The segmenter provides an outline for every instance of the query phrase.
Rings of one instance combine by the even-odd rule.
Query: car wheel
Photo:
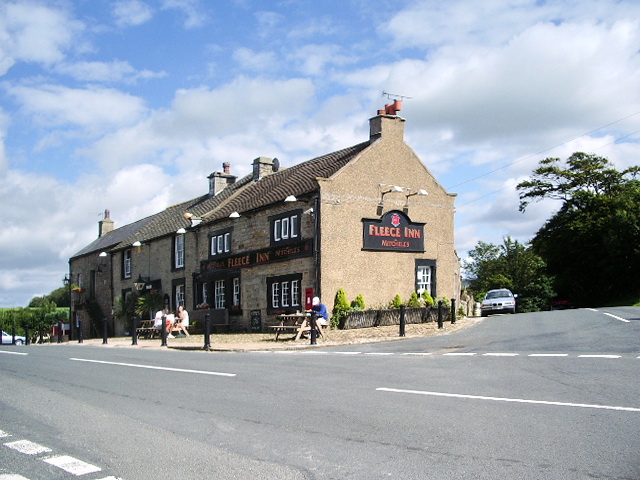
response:
[[[486,312],[481,312],[481,317],[487,317],[488,315],[488,313]]]
[[[16,339],[15,342],[16,345],[22,345],[23,343],[24,342],[20,339]]]
[[[513,309],[512,309],[510,313],[513,314],[517,313],[516,312],[515,308]]]

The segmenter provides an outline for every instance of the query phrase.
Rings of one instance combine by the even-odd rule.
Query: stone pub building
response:
[[[99,237],[69,259],[73,284],[72,307],[74,321],[81,320],[85,336],[101,336],[96,325],[100,316],[109,319],[117,336],[128,330],[127,322],[111,318],[118,300],[147,293],[160,294],[166,307],[173,311],[182,303],[195,321],[201,320],[206,311],[215,323],[228,324],[232,330],[263,331],[267,325],[274,324],[279,313],[307,309],[313,296],[318,295],[331,311],[337,290],[343,287],[350,302],[360,293],[369,308],[388,304],[397,293],[406,301],[413,291],[429,291],[434,298],[460,299],[460,261],[454,249],[454,194],[447,193],[404,140],[405,119],[396,114],[402,105],[398,100],[370,119],[370,136],[364,142],[283,169],[276,158],[255,158],[252,173],[240,179],[232,174],[229,162],[209,176],[209,192],[117,229],[107,210],[99,226]]]

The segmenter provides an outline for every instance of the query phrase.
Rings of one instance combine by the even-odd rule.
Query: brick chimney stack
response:
[[[211,173],[208,177],[209,183],[209,196],[215,196],[222,192],[227,185],[233,184],[236,180],[238,176],[231,175],[230,170],[231,163],[227,162],[222,163],[223,168],[223,172],[215,172]]]
[[[110,212],[107,208],[104,212],[104,217],[99,223],[99,238],[106,234],[114,230],[114,222],[110,218]]]

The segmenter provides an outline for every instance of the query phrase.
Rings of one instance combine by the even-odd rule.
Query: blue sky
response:
[[[448,1],[394,0],[293,1],[117,0],[4,0],[0,10],[0,306],[25,306],[33,296],[45,294],[60,286],[70,256],[97,237],[97,223],[106,208],[118,227],[207,191],[206,176],[229,161],[234,175],[246,175],[257,156],[278,157],[285,167],[368,139],[368,121],[387,101],[382,91],[408,96],[400,113],[406,120],[405,139],[445,188],[456,194],[456,249],[463,259],[479,240],[500,244],[507,234],[526,243],[559,205],[549,202],[534,203],[524,214],[518,212],[517,182],[524,180],[544,156],[565,157],[578,150],[606,156],[620,169],[639,163],[640,152],[640,3],[635,0],[452,0]]]

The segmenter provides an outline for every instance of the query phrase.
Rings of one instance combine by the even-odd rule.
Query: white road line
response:
[[[391,352],[365,352],[364,355],[377,356],[384,356],[395,355],[395,353]]]
[[[474,356],[477,354],[475,353],[444,353],[443,356]]]
[[[586,355],[579,355],[578,358],[597,358],[610,359],[614,359],[621,358],[621,355],[590,355],[584,354]]]
[[[586,309],[594,312],[598,312],[598,310],[593,308],[586,308]]]
[[[429,356],[434,354],[431,352],[407,352],[409,353],[404,353],[401,355],[414,356]]]
[[[561,354],[554,353],[550,354],[533,354],[527,355],[530,357],[566,357],[569,355],[567,354]]]
[[[384,388],[376,388],[377,391],[382,391],[394,393],[404,393],[420,395],[467,399],[518,403],[535,404],[554,406],[561,406],[579,408],[585,408],[635,412],[640,412],[640,408],[630,407],[614,406],[574,403],[547,401],[531,400],[525,399],[511,398],[457,394],[438,392]]]
[[[110,365],[131,367],[138,368],[158,370],[169,371],[184,373],[193,373],[197,374],[221,376],[233,377],[237,374],[219,372],[196,370],[175,368],[154,366],[115,362],[102,361],[77,358],[70,358],[70,360],[75,361]]]
[[[0,438],[10,437],[12,435],[8,433],[1,430],[0,431]]]
[[[70,456],[55,456],[53,457],[43,458],[43,461],[74,475],[78,476],[101,471],[101,468],[87,463]]]
[[[626,323],[630,323],[630,320],[625,319],[623,318],[609,313],[603,312],[605,316],[606,315],[609,316],[615,319]]]
[[[21,453],[28,455],[36,455],[42,453],[50,452],[53,451],[49,448],[27,440],[20,440],[13,442],[5,443],[4,445]]]
[[[512,357],[519,356],[519,354],[517,353],[486,353],[482,355],[484,356],[488,356],[505,357]]]
[[[28,353],[22,352],[14,352],[10,351],[0,350],[0,353],[4,354],[15,355],[21,355],[25,356],[29,354]]]
[[[362,353],[363,352],[359,352],[341,351],[337,351],[335,352],[331,352],[335,354],[346,355],[358,355]]]
[[[0,474],[0,480],[29,480],[27,478],[17,474]]]

